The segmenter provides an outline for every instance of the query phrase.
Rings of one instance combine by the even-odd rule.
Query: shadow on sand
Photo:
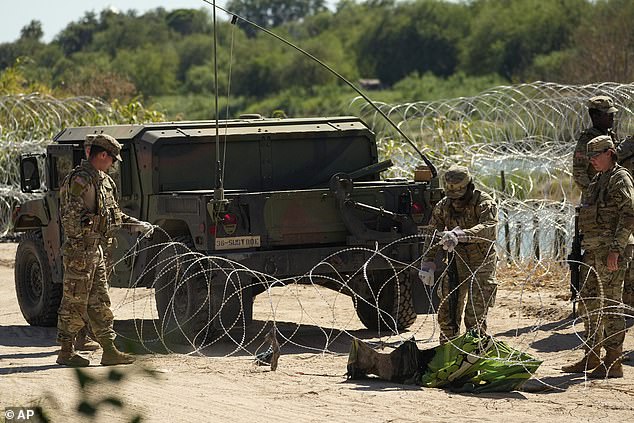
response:
[[[217,332],[207,337],[205,341],[201,342],[202,336],[190,343],[181,339],[177,342],[169,341],[169,336],[159,337],[158,332],[160,328],[158,321],[149,319],[115,320],[115,329],[119,335],[116,343],[127,350],[139,354],[150,354],[154,353],[163,354],[172,352],[186,354],[193,354],[211,357],[235,356],[239,357],[250,356],[267,350],[269,346],[268,342],[264,339],[272,326],[270,321],[255,320],[245,329],[237,329],[227,332]],[[352,337],[363,339],[371,339],[379,337],[379,333],[366,329],[349,331],[306,324],[278,321],[276,323],[278,341],[284,354],[319,353],[326,351],[339,354],[348,354]]]

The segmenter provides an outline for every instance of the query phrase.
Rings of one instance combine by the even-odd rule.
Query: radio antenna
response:
[[[353,84],[328,65],[303,49],[289,41],[267,29],[245,18],[215,4],[215,1],[203,0],[202,1],[214,7],[214,29],[215,27],[215,10],[216,8],[232,15],[232,23],[236,23],[236,18],[241,20],[246,23],[253,26],[303,54],[319,64],[346,84],[354,90],[358,94],[386,120],[399,134],[418,154],[432,172],[433,177],[436,177],[438,173],[436,168],[431,162],[410,139],[401,128],[390,119],[371,99]]]

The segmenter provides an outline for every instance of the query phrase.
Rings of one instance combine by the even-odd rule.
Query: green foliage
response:
[[[133,50],[119,50],[113,63],[113,67],[123,74],[130,78],[141,93],[145,95],[162,95],[174,93],[177,86],[177,79],[176,77],[178,56],[175,49],[166,46],[160,50],[152,49],[150,45]]]
[[[352,82],[360,78],[380,78],[384,90],[370,93],[376,100],[388,102],[418,101],[471,95],[486,88],[515,81],[541,79],[575,84],[598,80],[631,81],[634,76],[634,31],[630,30],[634,14],[634,2],[626,0],[475,0],[458,2],[446,0],[395,0],[339,1],[334,11],[326,9],[324,0],[229,0],[227,8],[268,28],[316,56]],[[311,59],[247,24],[232,25],[219,13],[217,49],[218,88],[214,80],[214,46],[210,6],[200,10],[186,9],[167,10],[159,8],[140,14],[132,10],[122,13],[107,10],[97,13],[90,12],[65,27],[50,44],[41,42],[41,24],[35,20],[23,27],[16,42],[0,44],[0,70],[12,68],[20,57],[20,82],[9,71],[2,82],[5,92],[49,91],[59,97],[74,95],[96,96],[110,102],[116,99],[125,104],[138,96],[148,103],[165,103],[169,117],[209,117],[208,96],[229,94],[232,116],[255,109],[267,112],[280,108],[295,116],[311,113],[340,114],[356,94]],[[327,96],[321,99],[310,98],[316,95]]]
[[[180,120],[215,119],[215,97],[211,94],[188,94],[186,95],[172,95],[155,97],[151,106],[152,109],[157,109],[164,110],[166,115],[172,120]],[[229,110],[227,113],[227,101],[226,96],[219,96],[219,117],[222,119],[236,117],[246,109],[246,99],[238,96],[232,96],[229,106]]]
[[[430,72],[423,74],[414,73],[404,78],[394,85],[392,92],[396,96],[395,101],[399,99],[403,101],[426,101],[451,98],[463,96],[471,96],[483,91],[490,87],[504,84],[505,80],[496,74],[492,74],[483,76],[469,76],[462,72],[457,72],[446,78],[439,77]]]
[[[160,53],[170,40],[170,30],[166,23],[166,12],[159,9],[146,13],[142,17],[136,16],[136,12],[130,10],[125,14],[103,11],[99,23],[100,30],[94,34],[93,39],[88,48],[94,50],[107,52],[112,57],[116,56],[120,50],[135,51],[146,49]]]
[[[31,80],[25,74],[24,59],[17,59],[13,65],[0,72],[0,95],[7,95],[27,93],[37,92],[44,93],[50,93],[50,89],[44,85],[37,81]]]
[[[325,10],[326,0],[231,0],[227,4],[227,9],[248,20],[255,23],[264,28],[271,28],[276,27],[282,24],[298,20]],[[257,32],[255,28],[247,24],[241,23],[241,26],[250,37],[254,36]]]
[[[165,115],[161,112],[151,108],[145,108],[141,102],[137,100],[133,100],[126,104],[121,104],[118,100],[114,100],[112,104],[113,111],[119,116],[119,123],[124,123],[137,124],[147,122],[158,122],[165,121]]]
[[[452,75],[458,64],[458,41],[466,36],[468,27],[467,10],[462,5],[436,0],[422,0],[417,2],[407,3],[388,11],[380,10],[369,11],[377,18],[361,38],[359,44],[360,53],[359,68],[363,70],[363,75],[369,77],[378,77],[384,82],[391,85],[412,72],[424,73],[429,71],[441,76]]]
[[[179,57],[179,62],[177,76],[179,80],[184,81],[186,73],[193,67],[197,67],[206,63],[211,63],[213,56],[213,39],[211,36],[204,34],[195,34],[191,36],[183,38],[183,40],[177,43],[177,49]],[[210,65],[210,70],[212,69]]]
[[[344,114],[347,110],[350,99],[355,94],[350,90],[342,91],[341,87],[337,85],[328,85],[311,88],[293,88],[284,90],[277,95],[255,102],[249,104],[244,111],[246,113],[258,113],[264,116],[272,116],[275,110],[283,110],[288,117],[313,116],[330,116]]]
[[[177,9],[167,13],[165,20],[168,27],[174,31],[182,35],[188,35],[200,33],[210,33],[212,30],[210,23],[208,14],[203,10],[181,9]]]
[[[40,41],[43,36],[43,31],[41,22],[33,19],[30,23],[21,29],[21,34],[20,39],[27,39],[31,40]]]
[[[590,3],[585,0],[479,0],[471,5],[473,16],[469,33],[462,45],[461,54],[462,69],[471,74],[497,73],[509,79],[520,75],[529,67],[536,56],[566,48],[573,31],[580,26],[581,18],[588,10]]]
[[[98,29],[98,23],[96,16],[93,12],[87,12],[79,21],[68,24],[57,36],[54,42],[61,48],[65,55],[71,55],[71,54],[85,49],[92,41],[93,35]]]

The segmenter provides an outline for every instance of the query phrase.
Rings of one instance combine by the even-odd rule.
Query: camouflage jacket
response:
[[[626,138],[617,145],[616,150],[618,158],[618,163],[622,166],[628,169],[633,176],[634,174],[634,137],[630,136]]]
[[[614,251],[623,254],[634,225],[634,182],[629,172],[622,166],[616,164],[610,170],[596,174],[587,190],[583,193],[579,221],[579,230],[583,234],[582,247],[591,251]]]
[[[491,196],[476,189],[468,204],[462,210],[457,210],[453,207],[451,198],[445,197],[433,208],[431,219],[428,227],[432,230],[441,231],[450,230],[458,226],[464,231],[467,238],[466,241],[460,243],[457,248],[458,250],[469,244],[482,244],[483,252],[488,251],[497,238],[497,231],[498,215],[497,206]],[[427,255],[428,259],[435,256],[436,249],[432,249]]]
[[[587,157],[587,143],[594,138],[600,135],[610,135],[615,143],[617,142],[616,135],[612,129],[608,129],[607,133],[604,132],[594,127],[591,127],[584,130],[579,137],[573,155],[573,178],[574,180],[582,191],[586,189],[589,185],[596,172],[590,163]]]
[[[60,189],[61,222],[64,230],[65,239],[64,246],[82,249],[91,242],[93,246],[100,242],[106,243],[110,242],[110,234],[112,229],[124,223],[138,223],[138,220],[125,214],[120,210],[117,200],[117,188],[111,177],[105,173],[98,170],[87,160],[82,160],[81,164],[71,171],[64,180]]]

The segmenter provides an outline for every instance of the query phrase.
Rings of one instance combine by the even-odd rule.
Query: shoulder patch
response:
[[[76,175],[78,176],[73,177],[70,183],[70,191],[71,195],[76,196],[78,196],[82,194],[89,185],[89,181],[88,181],[82,176]]]

